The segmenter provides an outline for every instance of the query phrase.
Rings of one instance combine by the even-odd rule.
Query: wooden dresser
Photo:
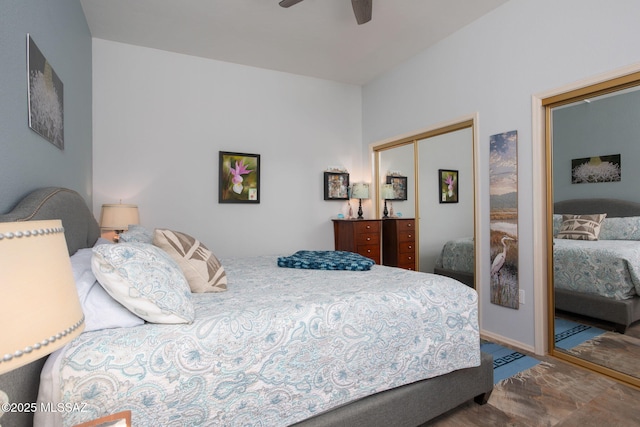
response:
[[[382,261],[383,265],[403,268],[411,270],[416,270],[416,256],[415,219],[409,219],[389,218],[382,220],[382,247],[383,256]]]
[[[370,258],[377,264],[381,264],[381,220],[377,219],[367,220],[357,220],[333,219],[334,228],[335,250],[354,252]]]

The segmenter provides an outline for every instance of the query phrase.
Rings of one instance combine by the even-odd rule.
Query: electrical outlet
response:
[[[525,291],[521,289],[520,291],[519,289],[519,304],[525,304]]]

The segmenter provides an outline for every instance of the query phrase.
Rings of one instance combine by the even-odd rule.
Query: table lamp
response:
[[[391,200],[395,199],[395,193],[392,184],[383,184],[382,186],[381,195],[384,200],[384,203],[383,218],[389,218],[388,213],[389,215],[389,212],[387,208],[387,200]]]
[[[103,204],[101,214],[100,227],[102,231],[114,231],[115,233],[114,241],[119,241],[119,234],[128,229],[129,225],[135,224],[139,224],[139,214],[137,205],[131,204],[123,204]]]
[[[369,184],[365,183],[354,183],[352,189],[352,197],[359,199],[359,204],[358,215],[357,219],[363,219],[362,199],[369,199]]]
[[[2,325],[2,335],[0,341],[0,374],[6,373],[43,357],[60,348],[72,340],[84,330],[84,316],[78,297],[61,220],[46,220],[44,221],[10,222],[0,223],[0,325]]]

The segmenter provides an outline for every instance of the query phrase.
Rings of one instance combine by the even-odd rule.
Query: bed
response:
[[[465,284],[470,287],[475,288],[475,273],[474,242],[473,237],[464,237],[450,240],[445,243],[436,261],[433,273],[453,278]]]
[[[613,323],[617,331],[624,333],[629,325],[640,319],[640,231],[636,223],[640,218],[640,203],[614,199],[595,198],[566,200],[554,203],[554,285],[555,309]],[[597,241],[588,241],[556,238],[562,219],[562,215],[588,215],[606,213],[606,217],[603,221]]]
[[[389,267],[373,265],[369,271],[331,271],[278,268],[277,257],[222,260],[229,287],[223,292],[190,294],[194,319],[185,323],[160,324],[146,321],[123,327],[112,326],[86,331],[70,344],[49,357],[39,380],[36,376],[43,362],[20,369],[21,380],[0,378],[0,387],[16,401],[35,402],[39,392],[39,402],[61,402],[67,407],[82,407],[83,411],[36,413],[36,425],[72,425],[130,408],[133,426],[184,425],[416,426],[472,399],[481,404],[487,401],[493,388],[493,365],[491,356],[481,352],[477,319],[477,293],[452,279]],[[134,250],[137,243],[110,245],[99,240],[99,228],[79,193],[66,189],[53,187],[33,191],[0,221],[62,218],[75,274],[87,261],[95,262],[94,252]],[[174,315],[189,317],[190,311],[178,303]],[[10,424],[11,413],[2,420]]]
[[[640,203],[615,199],[598,198],[565,200],[554,204],[554,293],[556,309],[612,323],[617,331],[624,333],[628,326],[640,319],[640,242]],[[450,240],[443,247],[433,272],[454,278],[470,286],[474,284],[473,259],[473,239],[469,237]],[[562,223],[562,214],[585,215],[606,212],[599,241],[590,241],[555,238]]]

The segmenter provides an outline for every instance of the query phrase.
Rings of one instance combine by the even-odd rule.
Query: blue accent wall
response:
[[[91,35],[79,0],[0,0],[0,212],[6,212],[24,195],[36,188],[47,186],[65,186],[81,193],[91,207],[92,177],[92,44]],[[60,150],[28,127],[28,107],[26,41],[29,33],[64,85],[64,150]]]

